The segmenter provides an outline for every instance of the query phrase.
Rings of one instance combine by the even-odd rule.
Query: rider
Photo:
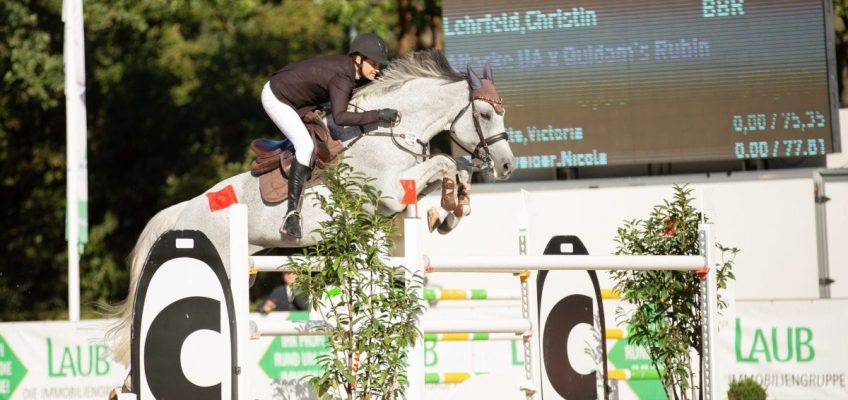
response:
[[[368,33],[356,36],[347,55],[322,56],[288,65],[275,73],[263,88],[261,98],[264,109],[276,125],[295,147],[295,159],[292,163],[288,183],[288,209],[280,229],[281,233],[297,238],[301,237],[300,199],[305,182],[310,178],[313,159],[314,144],[301,118],[307,113],[318,108],[323,103],[330,102],[335,125],[350,126],[361,126],[379,122],[387,124],[393,123],[398,118],[398,111],[393,109],[372,110],[359,113],[347,111],[349,100],[354,89],[375,79],[382,65],[388,64],[387,45],[378,35]]]

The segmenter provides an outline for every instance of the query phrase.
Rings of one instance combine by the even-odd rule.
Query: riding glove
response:
[[[379,115],[379,121],[385,123],[394,123],[397,119],[399,115],[398,111],[394,109],[386,108],[387,109],[382,109],[378,111]]]

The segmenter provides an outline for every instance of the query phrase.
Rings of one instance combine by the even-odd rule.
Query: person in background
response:
[[[304,295],[299,295],[295,296],[293,291],[292,286],[298,275],[293,272],[282,272],[283,284],[274,288],[268,297],[259,307],[258,311],[262,314],[266,314],[272,311],[304,311],[308,310],[308,297]]]

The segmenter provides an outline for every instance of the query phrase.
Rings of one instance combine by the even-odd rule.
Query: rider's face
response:
[[[380,70],[380,66],[378,62],[364,58],[361,59],[362,71],[363,77],[367,79],[372,81],[376,79],[376,77]]]

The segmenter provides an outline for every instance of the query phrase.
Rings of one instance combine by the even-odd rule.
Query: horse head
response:
[[[505,113],[501,98],[498,94],[494,85],[493,73],[490,64],[485,65],[481,79],[469,65],[466,79],[470,89],[469,103],[457,116],[452,123],[451,132],[453,140],[462,148],[469,152],[474,159],[491,168],[496,179],[503,180],[509,178],[515,167],[514,156],[508,142],[504,121]]]

